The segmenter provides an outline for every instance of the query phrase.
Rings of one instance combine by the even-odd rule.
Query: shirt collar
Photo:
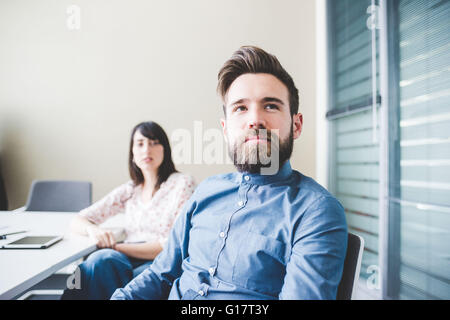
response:
[[[289,159],[282,166],[276,174],[272,175],[268,175],[254,174],[246,172],[237,173],[236,179],[238,183],[262,185],[285,181],[289,178],[292,173],[292,170]]]

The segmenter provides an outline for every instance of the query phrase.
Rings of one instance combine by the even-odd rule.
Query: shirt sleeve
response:
[[[136,277],[123,288],[117,289],[111,297],[112,300],[158,300],[167,299],[176,279],[180,277],[182,273],[182,262],[187,256],[188,251],[189,233],[191,227],[190,218],[195,208],[196,204],[192,197],[185,205],[180,216],[176,221],[170,234],[167,245],[156,258],[149,268]]]
[[[116,188],[100,200],[96,202],[87,208],[84,209],[79,212],[79,215],[86,218],[93,223],[97,224],[101,224],[109,218],[117,214],[121,213],[125,211],[125,206],[126,202],[131,198],[134,188],[131,181]]]
[[[170,232],[175,221],[179,215],[186,201],[190,198],[194,191],[196,186],[194,178],[192,176],[185,174],[181,174],[171,183],[173,183],[169,198],[169,201],[165,215],[165,223],[162,227],[158,240],[161,246],[164,247],[167,243]]]
[[[303,216],[294,234],[294,242],[292,247],[290,259],[286,267],[286,272],[283,286],[279,295],[280,299],[296,300],[313,299],[336,299],[338,285],[341,279],[347,246],[347,228],[344,210],[338,201],[333,198],[319,198]]]

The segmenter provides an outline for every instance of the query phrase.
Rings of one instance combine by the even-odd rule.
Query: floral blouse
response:
[[[171,174],[167,180],[161,184],[160,188],[155,193],[152,199],[147,203],[143,203],[141,199],[142,186],[136,186],[130,181],[118,187],[103,198],[87,208],[82,210],[79,214],[95,224],[101,224],[109,218],[120,213],[124,213],[126,222],[125,229],[127,235],[126,242],[141,242],[139,241],[151,242],[158,241],[163,247],[166,243],[172,226],[186,201],[190,198],[195,188],[195,182],[192,176],[182,173],[176,172]]]

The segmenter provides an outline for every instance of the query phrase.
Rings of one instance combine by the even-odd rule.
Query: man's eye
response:
[[[235,112],[239,112],[247,110],[246,109],[246,107],[244,106],[236,106],[234,109]]]
[[[265,106],[266,109],[270,109],[272,110],[279,109],[279,107],[277,105],[273,104],[269,104]]]

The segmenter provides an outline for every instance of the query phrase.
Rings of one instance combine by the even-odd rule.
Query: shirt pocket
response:
[[[238,252],[236,261],[233,268],[233,274],[232,278],[234,283],[248,289],[267,294],[276,295],[280,292],[284,280],[286,263],[286,244],[274,238],[259,234],[249,232],[240,247]]]
[[[181,300],[206,300],[206,298],[204,296],[197,292],[191,289],[188,289],[185,293],[181,298]]]

